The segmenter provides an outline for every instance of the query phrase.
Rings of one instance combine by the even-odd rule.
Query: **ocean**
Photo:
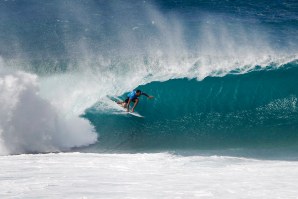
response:
[[[298,122],[298,2],[293,0],[284,1],[156,0],[139,1],[135,0],[1,0],[0,5],[0,164],[2,169],[0,175],[0,198],[297,198]],[[110,97],[116,97],[124,100],[129,92],[138,89],[155,97],[151,99],[142,96],[135,111],[145,117],[139,118],[125,113]]]

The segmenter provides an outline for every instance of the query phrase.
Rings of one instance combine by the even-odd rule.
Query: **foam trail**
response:
[[[97,134],[95,134],[93,128],[87,120],[75,116],[66,118],[63,117],[63,114],[58,112],[56,108],[47,101],[41,98],[39,94],[38,80],[36,75],[34,75],[20,71],[14,72],[6,72],[2,69],[0,72],[0,128],[0,155],[9,154],[16,154],[32,152],[50,152],[70,149],[72,147],[87,145],[94,143],[97,139]]]

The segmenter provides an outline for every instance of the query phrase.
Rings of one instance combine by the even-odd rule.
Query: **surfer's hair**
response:
[[[136,90],[136,93],[141,93],[141,90]]]

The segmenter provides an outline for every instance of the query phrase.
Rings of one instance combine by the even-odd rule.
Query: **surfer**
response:
[[[134,110],[137,105],[139,101],[138,96],[139,98],[142,94],[143,95],[150,99],[154,97],[152,96],[150,96],[140,90],[136,90],[131,92],[127,95],[127,99],[122,102],[118,102],[118,104],[120,104],[125,108],[127,108],[127,112],[129,112],[129,106],[131,102],[134,102],[134,104],[132,108],[131,112],[134,112]]]

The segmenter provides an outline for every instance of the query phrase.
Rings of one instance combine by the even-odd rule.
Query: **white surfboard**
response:
[[[129,114],[134,116],[143,118],[145,116],[143,116],[136,112],[126,112]]]
[[[118,104],[121,108],[124,114],[128,114],[133,116],[142,118],[145,117],[136,112],[127,112],[126,109],[127,108],[125,108],[120,104]],[[117,97],[108,96],[109,99],[117,103],[117,102],[122,101],[122,100]]]

